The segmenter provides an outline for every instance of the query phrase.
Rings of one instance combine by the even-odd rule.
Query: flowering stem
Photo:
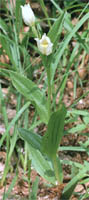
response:
[[[35,25],[33,25],[32,28],[32,32],[34,33],[35,37],[39,38],[38,33],[35,27]]]
[[[51,109],[51,90],[50,77],[50,67],[48,65],[47,69],[47,73],[48,85],[48,113],[50,119]]]

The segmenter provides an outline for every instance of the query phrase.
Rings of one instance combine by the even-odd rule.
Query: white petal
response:
[[[52,52],[53,42],[52,44],[50,38],[46,36],[46,33],[44,33],[41,39],[37,38],[34,39],[37,41],[37,45],[39,50],[42,54],[47,55],[47,56],[51,54]]]
[[[35,16],[29,4],[25,4],[27,5],[21,6],[22,12],[22,17],[24,21],[25,24],[28,25],[32,26],[35,22]]]

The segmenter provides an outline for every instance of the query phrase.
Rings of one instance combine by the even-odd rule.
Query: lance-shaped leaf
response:
[[[56,180],[53,167],[51,161],[46,159],[45,158],[43,154],[42,156],[42,153],[38,150],[34,148],[30,145],[28,145],[28,148],[31,161],[32,159],[32,164],[35,169],[40,175],[41,176],[49,182],[53,184],[56,184]]]
[[[25,76],[21,75],[18,73],[10,71],[10,75],[11,75],[12,82],[15,88],[23,95],[33,103],[36,107],[37,111],[40,116],[40,118],[43,122],[47,124],[48,120],[47,104],[46,98],[43,93],[41,90],[40,92],[40,90],[34,82],[26,78]]]
[[[42,138],[42,136],[40,136],[37,134],[33,133],[30,131],[28,131],[22,128],[20,128],[18,129],[21,136],[28,144],[28,150],[30,154],[30,159],[32,160],[32,164],[37,172],[45,179],[50,182],[50,183],[55,184],[56,182],[55,176],[53,168],[51,161],[47,159],[47,156],[45,160],[45,156],[42,153],[40,149]]]
[[[60,17],[56,20],[48,33],[48,36],[53,44],[54,44],[54,48],[55,48],[59,39],[59,35],[61,34],[64,20],[65,14],[64,12],[63,14],[60,15],[62,16],[58,16]]]
[[[39,150],[40,151],[41,150],[41,146],[42,136],[40,136],[40,135],[27,130],[22,128],[19,128],[18,130],[20,134],[20,135],[27,143],[28,141],[28,145],[29,144],[34,148]]]
[[[61,141],[63,135],[64,123],[66,113],[66,109],[64,105],[61,105],[60,109],[56,112],[54,112],[51,116],[48,124],[48,128],[46,133],[43,137],[42,142],[42,148],[45,154],[46,153],[51,159],[56,155],[59,144]]]

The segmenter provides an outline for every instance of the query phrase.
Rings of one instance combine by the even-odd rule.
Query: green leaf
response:
[[[56,181],[53,169],[52,164],[48,159],[47,161],[47,157],[45,160],[45,158],[41,151],[40,152],[41,140],[41,136],[40,136],[37,134],[35,134],[31,132],[21,128],[19,128],[19,132],[22,138],[27,142],[28,146],[29,153],[30,155],[30,159],[32,160],[32,164],[36,171],[45,179],[51,183],[54,184],[56,183]]]
[[[52,168],[52,164],[49,160],[45,159],[45,158],[40,151],[34,148],[30,145],[28,145],[30,156],[31,161],[32,159],[32,165],[33,165],[35,169],[40,175],[41,176],[48,181],[53,184],[56,184],[56,180],[53,167]]]
[[[6,52],[6,53],[8,56],[15,69],[17,70],[18,66],[18,61],[17,52],[16,48],[17,49],[15,42],[9,39],[10,38],[6,35],[0,34],[0,41],[3,48]]]
[[[70,198],[71,196],[79,180],[80,180],[85,177],[86,177],[86,173],[87,169],[85,166],[82,170],[80,170],[78,174],[73,178],[72,179],[65,187],[62,195],[61,200],[71,199]]]
[[[2,33],[7,34],[8,30],[8,28],[7,24],[4,22],[5,21],[0,18],[0,29],[4,32]]]
[[[17,1],[19,0],[16,0],[15,13],[15,18],[16,20],[15,21],[16,29],[19,35],[20,29],[21,31],[22,22],[21,11],[20,7],[23,3],[23,1],[21,0]],[[24,3],[25,3],[25,2],[24,1]]]
[[[7,191],[4,195],[3,193],[3,200],[7,200],[8,198],[9,196],[10,198],[11,190],[12,192],[18,178],[18,176],[17,171],[13,179],[12,178],[12,182],[11,182]]]
[[[48,33],[48,36],[53,44],[53,46],[56,46],[57,42],[59,38],[60,33],[62,32],[62,28],[65,14],[64,13],[56,20],[51,28]]]
[[[42,148],[44,152],[45,153],[51,158],[56,155],[58,147],[61,141],[63,134],[64,122],[66,113],[66,109],[64,105],[61,105],[59,110],[58,111],[53,113],[50,118],[48,125],[48,128],[46,133],[43,137],[42,142]]]
[[[84,116],[88,116],[89,114],[89,112],[86,110],[79,110],[73,109],[70,111],[68,111],[69,114],[78,115]]]
[[[59,150],[62,151],[72,151],[77,152],[75,151],[81,152],[85,152],[85,148],[84,148],[80,146],[63,146],[59,147]]]
[[[9,70],[5,69],[2,69],[1,67],[0,71],[0,75],[6,76],[6,77],[10,78]],[[7,66],[12,67],[10,65]],[[0,64],[2,64],[1,61]],[[3,66],[4,66],[4,65],[3,64]],[[6,66],[6,65],[5,64],[5,66]]]
[[[34,82],[28,79],[24,76],[14,72],[10,71],[10,75],[11,75],[12,82],[15,88],[23,95],[33,103],[34,106],[35,104],[38,114],[40,115],[40,119],[45,123],[47,124],[48,122],[48,116],[47,107],[47,103],[46,99],[44,95],[37,86]]]
[[[83,123],[82,124],[78,124],[78,125],[68,130],[68,133],[73,133],[71,134],[76,133],[83,131],[84,129],[85,131],[85,129],[87,125]]]
[[[88,125],[89,123],[89,114],[87,115],[83,118],[85,124]]]
[[[39,2],[41,6],[45,16],[48,20],[48,24],[50,28],[51,26],[51,25],[47,11],[46,7],[44,3],[44,0],[39,0]]]
[[[31,102],[26,102],[26,103],[16,114],[16,115],[9,124],[7,130],[6,128],[6,132],[5,132],[0,140],[0,148],[2,145],[4,140],[9,133],[10,130],[12,126],[15,126],[15,124],[17,121],[21,116],[25,110],[29,107],[30,103]],[[9,152],[9,154],[13,151],[11,147],[11,150],[10,148],[11,152]]]
[[[56,69],[61,58],[63,54],[69,43],[72,38],[73,37],[74,37],[76,33],[85,22],[86,21],[89,19],[89,13],[88,13],[81,18],[83,19],[80,19],[80,20],[68,35],[66,36],[65,37],[64,41],[62,41],[57,51],[54,55],[54,58],[52,63],[51,64],[51,84],[53,81]]]
[[[29,200],[34,200],[32,199],[37,200],[37,193],[39,181],[39,178],[38,175],[32,185],[32,190]]]
[[[22,128],[19,128],[18,130],[22,138],[32,146],[32,147],[36,149],[41,150],[41,144],[42,140],[41,136],[32,132]]]

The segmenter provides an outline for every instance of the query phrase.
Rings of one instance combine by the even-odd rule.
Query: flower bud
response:
[[[51,54],[52,52],[53,42],[52,44],[50,38],[46,36],[46,34],[45,32],[41,39],[37,38],[34,39],[37,41],[37,45],[39,50],[42,54],[47,55],[47,56]]]
[[[22,17],[25,24],[29,26],[33,26],[35,23],[35,16],[29,4],[25,4],[24,6],[21,6],[22,12]]]

